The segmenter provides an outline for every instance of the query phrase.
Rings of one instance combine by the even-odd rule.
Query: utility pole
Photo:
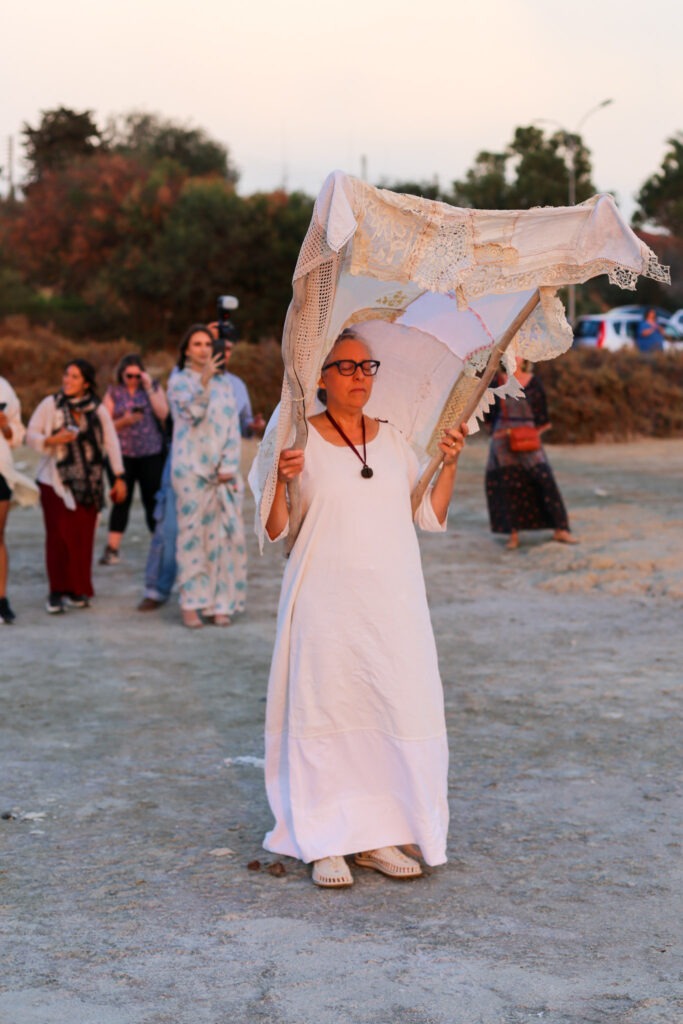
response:
[[[568,174],[568,206],[576,206],[576,158],[581,129],[587,119],[599,110],[614,103],[614,99],[606,99],[590,109],[582,116],[573,132],[568,131],[564,126],[555,120],[545,119],[537,119],[538,122],[555,124],[563,134],[563,140],[568,156],[567,166]],[[573,328],[576,315],[576,304],[575,285],[571,283],[568,287],[568,319]]]

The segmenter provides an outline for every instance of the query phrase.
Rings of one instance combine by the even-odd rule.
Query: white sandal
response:
[[[412,858],[407,856],[396,847],[392,846],[355,854],[354,860],[357,865],[373,869],[393,878],[402,878],[406,879],[422,876],[422,870],[420,864]]]
[[[352,885],[354,881],[347,863],[343,856],[329,856],[313,862],[312,879],[313,883],[321,887],[328,887],[332,888],[345,887]]]

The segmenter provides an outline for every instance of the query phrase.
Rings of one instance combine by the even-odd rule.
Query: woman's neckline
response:
[[[327,439],[309,418],[306,423],[311,427],[322,441],[330,446],[342,449],[347,449],[348,447],[342,437],[339,437],[339,444]],[[369,448],[377,439],[381,431],[382,424],[382,420],[375,420],[378,424],[378,429],[374,438],[366,440],[366,448]],[[370,417],[365,417],[368,419],[374,419]],[[362,443],[358,447],[362,447]]]

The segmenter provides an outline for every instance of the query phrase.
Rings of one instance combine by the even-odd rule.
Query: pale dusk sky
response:
[[[575,131],[585,114],[607,98],[615,102],[585,119],[582,135],[592,154],[596,188],[614,191],[627,217],[633,212],[633,194],[662,161],[667,138],[683,128],[683,16],[679,0],[651,0],[647,5],[625,0],[579,0],[559,6],[548,0],[422,0],[347,0],[346,4],[323,5],[317,0],[258,0],[164,0],[38,0],[22,6],[4,1],[0,8],[1,61],[0,164],[6,169],[7,139],[14,137],[16,181],[22,177],[20,130],[24,121],[36,127],[41,111],[59,106],[92,110],[101,125],[109,115],[142,109],[200,127],[227,146],[240,174],[241,193],[285,186],[315,195],[328,172],[337,167],[359,176],[365,163],[368,181],[439,178],[443,186],[465,173],[480,149],[502,150],[517,126],[543,118]]]

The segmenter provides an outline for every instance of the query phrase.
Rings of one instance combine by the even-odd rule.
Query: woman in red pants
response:
[[[94,594],[91,575],[94,538],[98,514],[104,503],[103,461],[107,455],[115,477],[111,497],[114,502],[123,501],[127,495],[120,445],[111,417],[95,392],[95,370],[87,360],[77,359],[66,364],[60,391],[44,399],[35,410],[28,425],[26,442],[43,455],[37,474],[46,529],[46,560],[50,592],[45,609],[51,614],[64,612],[65,605],[85,608]]]

